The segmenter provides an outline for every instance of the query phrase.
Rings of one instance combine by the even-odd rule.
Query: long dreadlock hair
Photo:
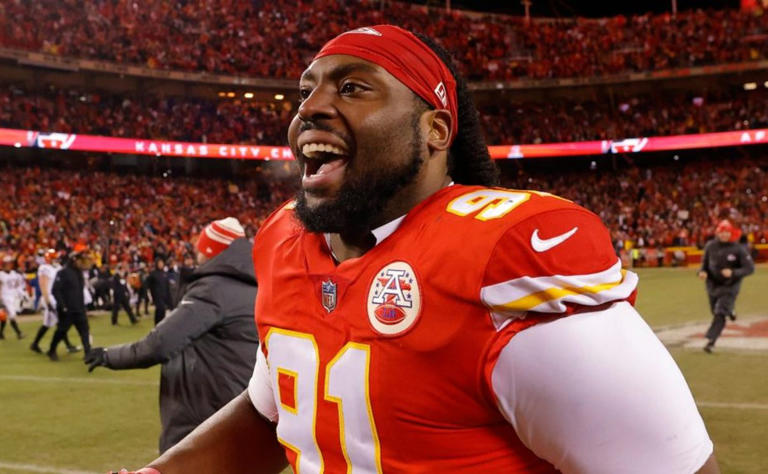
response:
[[[420,33],[414,33],[417,37],[436,53],[448,68],[456,81],[457,89],[458,115],[458,133],[450,147],[448,159],[449,175],[458,184],[493,186],[499,185],[499,171],[489,154],[478,116],[477,110],[464,78],[459,73],[453,62],[450,53],[430,38]]]

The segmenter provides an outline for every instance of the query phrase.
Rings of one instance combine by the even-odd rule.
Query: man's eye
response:
[[[309,97],[310,93],[311,95],[311,90],[307,88],[304,88],[299,90],[299,101],[302,101]]]
[[[349,94],[358,92],[363,90],[363,87],[357,84],[351,82],[347,82],[342,85],[340,89],[340,93],[345,94]]]

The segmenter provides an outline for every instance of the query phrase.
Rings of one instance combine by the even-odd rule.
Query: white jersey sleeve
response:
[[[269,369],[267,365],[266,358],[260,348],[257,354],[257,358],[253,374],[249,382],[248,389],[249,396],[252,403],[258,412],[267,419],[273,422],[277,422],[278,418],[278,411],[272,386]]]
[[[538,456],[548,461],[563,473],[616,474],[630,473],[689,474],[701,468],[712,452],[713,447],[691,393],[677,365],[653,332],[629,303],[619,302],[604,310],[578,314],[528,328],[510,339],[501,352],[491,374],[491,384],[501,411],[515,429],[522,442]]]

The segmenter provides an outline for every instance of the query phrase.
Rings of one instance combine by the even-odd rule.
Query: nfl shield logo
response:
[[[337,300],[337,284],[329,280],[322,283],[322,304],[326,311],[330,313],[335,309]]]

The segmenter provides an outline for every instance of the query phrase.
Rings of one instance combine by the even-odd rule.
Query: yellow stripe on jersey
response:
[[[563,298],[571,295],[596,294],[615,287],[622,283],[626,271],[622,269],[621,274],[622,278],[617,281],[598,285],[578,287],[553,287],[518,299],[504,304],[491,307],[495,310],[529,311],[543,303]]]
[[[483,287],[481,291],[481,300],[490,308],[494,323],[499,329],[512,319],[522,317],[529,311],[549,313],[565,312],[567,303],[589,306],[596,306],[613,301],[617,301],[627,298],[634,290],[637,284],[637,275],[622,269],[619,259],[609,269],[597,273],[578,275],[558,275],[539,277],[522,277]]]

